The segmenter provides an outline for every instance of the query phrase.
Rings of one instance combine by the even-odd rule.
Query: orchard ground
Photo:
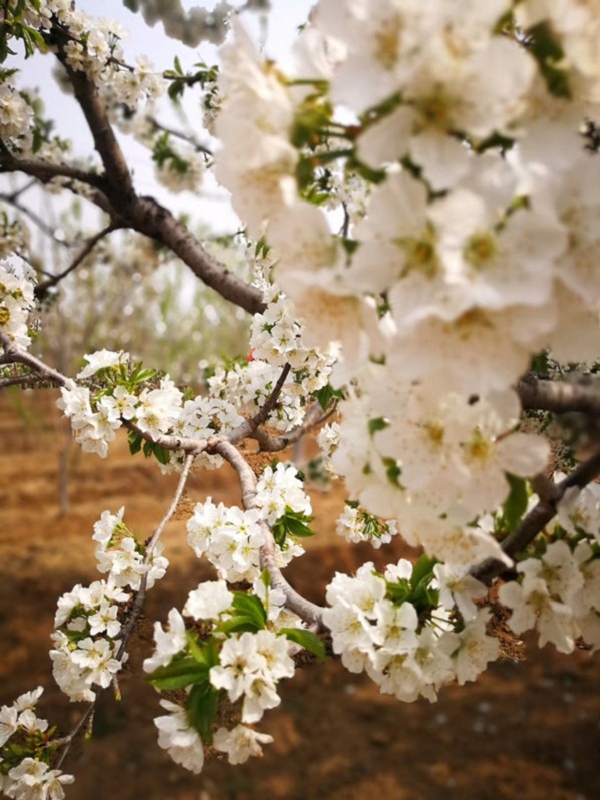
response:
[[[76,783],[67,789],[67,800],[163,800],[372,800],[513,800],[594,800],[600,796],[600,658],[581,651],[565,657],[549,646],[540,651],[532,641],[512,648],[512,656],[524,655],[519,664],[511,657],[494,664],[474,685],[446,687],[435,705],[423,700],[408,705],[381,694],[366,676],[349,674],[335,661],[303,667],[292,681],[283,682],[281,707],[266,714],[259,728],[275,737],[264,756],[237,767],[209,758],[201,775],[195,777],[176,765],[158,747],[152,719],[161,713],[156,692],[142,681],[141,660],[151,652],[153,619],[164,621],[171,606],[182,607],[189,590],[211,575],[209,567],[196,559],[186,543],[185,522],[195,503],[211,495],[215,502],[240,503],[237,485],[228,467],[216,472],[197,472],[188,484],[187,497],[163,536],[171,568],[148,596],[140,635],[133,641],[129,665],[120,680],[122,702],[106,690],[96,713],[93,740],[74,746],[63,768],[76,776]],[[0,396],[0,706],[40,684],[46,688],[37,712],[66,733],[75,725],[85,706],[70,703],[53,684],[48,649],[57,597],[77,583],[86,584],[99,577],[94,567],[92,526],[105,508],[114,513],[124,504],[126,522],[140,540],[149,536],[169,505],[177,478],[161,476],[157,463],[129,455],[124,436],[117,441],[106,460],[82,453],[74,443],[67,449],[69,509],[61,514],[59,504],[59,451],[68,441],[68,432],[53,409],[49,391],[43,400],[25,391]],[[335,535],[335,520],[344,503],[340,485],[327,492],[311,491],[319,536],[306,542],[307,552],[286,571],[291,582],[310,599],[323,603],[324,588],[336,570],[351,572],[368,558],[380,566],[407,554],[399,541],[375,551],[368,546],[348,546]]]

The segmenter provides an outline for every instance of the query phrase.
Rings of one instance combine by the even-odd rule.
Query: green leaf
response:
[[[253,594],[248,594],[238,591],[233,591],[234,599],[232,605],[237,615],[245,616],[256,621],[261,629],[265,627],[267,620],[267,614],[261,599],[257,596]]]
[[[283,546],[288,535],[300,538],[306,538],[315,535],[315,532],[309,527],[307,523],[311,522],[313,518],[302,513],[293,511],[287,506],[286,513],[279,518],[275,523],[272,529],[273,535],[277,544]]]
[[[394,605],[398,606],[405,602],[411,593],[411,587],[408,579],[399,579],[398,581],[392,582],[386,581],[386,596]]]
[[[180,61],[178,56],[175,56],[174,60],[174,64],[175,70],[179,75],[183,75],[183,72]]]
[[[204,649],[200,644],[197,636],[191,631],[186,631],[186,637],[191,655],[199,664],[206,665]]]
[[[514,531],[520,522],[527,508],[528,500],[527,484],[525,479],[513,475],[509,473],[505,473],[510,487],[510,492],[508,497],[503,506],[503,520],[504,524],[509,531]]]
[[[430,557],[423,553],[419,558],[415,564],[411,575],[410,582],[413,589],[416,589],[419,585],[423,583],[426,585],[430,582],[433,577],[433,568],[437,562],[437,559]]]
[[[143,447],[143,452],[145,457],[149,457],[151,456],[153,451],[154,445],[152,442],[145,441]]]
[[[267,620],[267,613],[264,604],[258,596],[239,591],[233,591],[234,599],[232,605],[233,613],[231,617],[223,622],[217,627],[217,631],[229,635],[233,633],[239,633],[247,631],[255,633],[266,628]]]
[[[304,629],[290,628],[283,628],[277,633],[285,635],[287,639],[294,642],[315,655],[322,661],[325,662],[327,657],[324,643],[320,638],[313,633]]]
[[[188,642],[190,652],[193,658],[208,671],[213,666],[219,664],[219,647],[217,641],[212,637],[203,643],[199,640],[197,635],[192,631],[186,631],[186,638]]]
[[[133,431],[129,430],[127,435],[130,452],[133,456],[141,450],[143,440],[141,436]]]
[[[372,436],[375,432],[383,430],[388,427],[390,423],[382,417],[373,419],[369,419],[368,424],[369,432]]]
[[[313,517],[308,517],[304,520],[299,518],[286,515],[284,518],[288,534],[300,538],[307,538],[315,535],[315,533],[306,523],[307,521],[311,521]]]
[[[317,399],[322,409],[326,410],[332,398],[343,399],[343,393],[339,390],[335,390],[328,384],[313,393],[313,396]]]
[[[401,470],[396,460],[390,457],[386,457],[382,459],[385,469],[387,478],[389,482],[399,488],[402,488],[399,479],[401,474]]]
[[[188,699],[186,712],[189,724],[199,732],[204,742],[208,745],[212,745],[212,726],[217,713],[222,692],[211,685],[208,680],[197,684],[192,689]]]
[[[270,589],[270,584],[271,578],[270,571],[266,568],[262,570],[260,576],[260,580],[265,587],[267,591]]]
[[[265,626],[258,623],[255,618],[245,615],[236,615],[236,616],[224,621],[217,627],[217,631],[229,635],[233,633],[240,633],[247,632],[256,633],[261,630],[263,630]]]
[[[549,376],[549,358],[547,352],[543,351],[535,356],[532,361],[531,369],[539,375],[545,376]]]
[[[564,63],[564,52],[558,40],[554,38],[552,30],[545,21],[532,28],[527,32],[531,38],[528,49],[537,61],[548,89],[553,95],[571,99],[571,90],[566,71],[557,65]]]
[[[165,465],[169,463],[171,454],[170,451],[163,448],[159,445],[155,443],[153,450],[154,455],[160,464]]]
[[[207,667],[199,664],[197,660],[192,656],[188,656],[173,662],[166,666],[158,668],[145,677],[145,681],[161,690],[172,690],[181,689],[191,684],[206,680],[207,672]]]

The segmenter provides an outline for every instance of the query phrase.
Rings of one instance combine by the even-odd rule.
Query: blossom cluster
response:
[[[129,601],[131,594],[105,580],[98,580],[86,587],[79,584],[59,598],[55,621],[55,630],[51,637],[53,644],[50,654],[53,664],[53,676],[60,689],[74,702],[91,701],[95,699],[94,685],[106,688],[110,685],[115,674],[120,671],[126,656],[118,658],[122,625],[119,616],[121,605]]]
[[[498,599],[513,612],[508,624],[515,633],[520,634],[527,630],[536,629],[539,634],[539,647],[551,641],[560,652],[571,653],[580,639],[594,650],[600,649],[600,485],[591,484],[582,490],[575,487],[569,488],[559,506],[559,513],[554,525],[548,526],[546,537],[537,542],[517,565],[519,580],[501,585]]]
[[[139,590],[144,575],[147,588],[164,576],[168,562],[161,554],[161,545],[156,546],[148,558],[145,548],[137,543],[132,534],[122,521],[124,508],[115,515],[106,510],[95,524],[93,538],[98,544],[96,550],[99,572],[108,573],[107,579],[98,580],[86,587],[79,584],[59,598],[54,622],[56,629],[52,635],[53,649],[49,652],[53,663],[53,675],[60,688],[74,701],[93,701],[96,695],[93,686],[107,688],[127,658],[127,653],[122,653],[123,619],[134,592]]]
[[[152,588],[156,581],[164,577],[169,561],[162,555],[163,547],[161,542],[156,543],[148,559],[146,548],[138,543],[131,532],[122,521],[124,507],[117,514],[113,515],[106,511],[102,513],[100,520],[95,523],[92,539],[98,542],[95,554],[99,573],[109,573],[108,580],[114,587],[128,587],[134,591],[139,590],[144,575],[146,589]]]
[[[25,277],[19,277],[11,270],[0,263],[0,331],[6,335],[20,348],[27,349],[31,341],[28,330],[28,316],[34,305],[34,283]]]
[[[188,695],[187,707],[162,699],[161,704],[170,714],[154,719],[159,732],[159,745],[168,751],[176,762],[197,773],[204,764],[204,743],[226,753],[231,764],[243,763],[252,755],[262,755],[261,744],[271,742],[273,738],[248,727],[261,719],[265,711],[280,704],[277,686],[280,679],[293,676],[295,669],[287,636],[289,629],[271,630],[272,623],[279,618],[280,610],[272,601],[266,582],[259,579],[254,584],[265,599],[264,604],[258,594],[232,593],[223,580],[205,582],[190,592],[182,614],[176,608],[169,611],[167,631],[159,622],[155,624],[155,653],[143,662],[149,680],[158,690],[173,686],[174,676],[182,676],[181,685]],[[237,721],[232,729],[221,724],[220,704],[225,695],[235,710],[233,717]],[[213,696],[214,702],[201,707],[195,721],[192,712],[194,693],[199,691],[204,699]],[[231,724],[231,709],[227,714]]]
[[[74,782],[74,777],[50,766],[52,753],[56,750],[56,745],[53,741],[53,730],[49,730],[47,721],[36,716],[35,707],[43,691],[41,686],[20,696],[9,706],[1,706],[0,711],[0,790],[5,796],[16,799],[34,797],[40,800],[62,800],[65,794],[63,787]]]
[[[138,431],[155,439],[164,434],[206,440],[217,432],[229,433],[244,421],[244,415],[254,415],[270,395],[286,363],[292,367],[291,379],[286,382],[266,422],[281,431],[302,424],[306,409],[315,392],[327,385],[336,351],[323,352],[303,345],[303,329],[293,319],[293,305],[280,293],[272,289],[266,298],[271,300],[264,314],[255,315],[250,342],[251,359],[243,365],[237,363],[231,369],[217,368],[208,381],[208,394],[187,399],[167,376],[157,381],[153,371],[130,366],[131,358],[127,352],[102,350],[85,356],[88,365],[78,373],[77,380],[62,388],[62,396],[57,405],[70,420],[77,439],[83,450],[106,457],[110,443],[125,420],[134,423]],[[203,454],[199,460],[205,466],[221,466],[221,457]],[[181,453],[163,453],[163,463],[178,464]],[[80,382],[96,380],[100,386],[94,391]],[[150,389],[148,380],[159,384]]]
[[[233,42],[223,47],[222,104],[216,128],[223,145],[216,158],[217,177],[232,193],[234,206],[251,235],[267,237],[277,282],[292,300],[304,326],[306,343],[341,348],[330,381],[347,389],[339,405],[341,442],[332,457],[332,469],[345,480],[352,497],[372,514],[396,517],[406,538],[442,559],[457,559],[459,537],[472,545],[463,547],[463,563],[502,554],[494,537],[474,521],[504,505],[510,493],[510,476],[529,478],[545,468],[549,450],[541,438],[517,430],[521,406],[512,388],[537,353],[548,348],[557,360],[583,362],[596,357],[600,290],[595,268],[600,241],[593,223],[600,200],[597,162],[584,149],[578,130],[583,117],[593,117],[598,101],[597,71],[588,55],[598,23],[598,11],[570,11],[561,3],[522,2],[515,11],[508,0],[456,9],[439,0],[422,3],[320,0],[296,44],[296,64],[289,78],[261,55],[238,24]],[[331,216],[323,205],[324,175],[347,173],[371,184],[362,195],[360,212],[345,220],[341,236],[332,230]],[[558,63],[546,48],[565,54]]]
[[[65,0],[42,0],[27,10],[26,20],[29,25],[49,30],[57,20],[63,31],[68,32],[69,37],[63,49],[64,59],[70,69],[83,72],[113,96],[114,101],[135,108],[142,96],[153,98],[162,94],[164,87],[163,81],[145,58],[137,58],[135,67],[124,64],[120,42],[127,34],[124,28],[115,20],[103,19],[94,19]]]
[[[416,575],[409,560],[401,559],[397,565],[389,565],[383,575],[377,573],[372,562],[364,563],[353,577],[337,573],[327,589],[327,601],[331,607],[324,611],[323,620],[331,631],[334,652],[340,655],[343,664],[349,671],[358,673],[365,670],[384,693],[392,694],[402,701],[411,702],[422,696],[434,702],[441,686],[455,680],[462,684],[474,680],[499,653],[499,642],[485,633],[490,610],[477,608],[472,599],[485,596],[486,588],[476,580],[438,565],[437,577],[424,581],[425,574]],[[459,597],[463,611],[458,616],[454,609]]]
[[[0,138],[4,141],[16,140],[22,146],[29,133],[29,127],[32,117],[32,111],[29,105],[15,88],[0,82]]]
[[[363,541],[369,541],[376,548],[391,541],[392,537],[398,533],[396,522],[392,520],[384,521],[377,518],[363,509],[355,502],[347,501],[345,505],[344,510],[336,522],[336,533],[352,543],[357,543]]]
[[[291,368],[291,380],[285,383],[276,406],[267,419],[268,424],[279,430],[287,430],[302,423],[306,406],[313,393],[323,388],[328,382],[338,349],[333,346],[320,349],[306,346],[304,340],[306,333],[304,326],[296,320],[294,304],[273,285],[266,284],[264,280],[260,282],[268,306],[264,313],[254,315],[251,328],[250,347],[250,358],[245,365],[236,364],[229,370],[219,368],[208,380],[211,395],[225,399],[236,398],[240,413],[254,414],[269,395],[275,385],[283,367],[288,363]]]
[[[235,506],[227,507],[222,503],[215,505],[210,498],[206,502],[195,505],[194,514],[187,522],[188,542],[198,557],[205,555],[217,570],[220,576],[230,582],[255,580],[260,572],[259,549],[266,543],[265,524],[273,527],[289,513],[308,518],[311,512],[310,500],[304,492],[295,467],[279,462],[275,469],[267,466],[258,481],[252,509],[241,509]],[[276,549],[277,566],[284,566],[305,550],[293,539],[293,530],[292,537],[283,537],[280,544]]]
[[[11,219],[3,210],[0,204],[0,259],[4,259],[14,253],[19,255],[28,254],[30,242],[29,230],[19,218]]]
[[[45,50],[44,39],[53,38],[52,49],[69,72],[82,73],[94,84],[112,118],[118,109],[134,116],[145,102],[152,103],[164,93],[165,80],[144,57],[137,57],[132,64],[127,63],[120,43],[128,34],[118,21],[103,18],[95,19],[65,0],[36,0],[35,3],[17,4],[20,8],[6,11],[16,13],[13,29],[14,35],[23,36],[27,51],[33,51],[35,45]],[[0,77],[0,137],[9,150],[20,158],[33,157],[37,160],[55,164],[63,163],[65,151],[71,146],[52,132],[53,125],[42,119],[43,104],[30,89],[20,91],[13,85],[15,70],[5,70]],[[60,175],[52,179],[47,189],[57,191],[67,182],[71,189],[84,196],[89,196],[89,187],[85,182],[69,180]]]

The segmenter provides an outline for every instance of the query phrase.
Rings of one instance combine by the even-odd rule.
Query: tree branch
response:
[[[530,375],[518,382],[516,389],[524,410],[544,410],[556,413],[579,412],[595,416],[600,416],[600,386],[594,383],[555,381],[543,379]]]
[[[291,368],[290,364],[286,363],[278,380],[270,395],[255,416],[246,420],[229,433],[225,438],[233,444],[239,443],[242,439],[250,437],[267,418],[275,406]]]
[[[581,464],[568,476],[556,485],[553,492],[546,484],[542,489],[543,495],[537,504],[523,519],[518,527],[504,539],[501,545],[503,551],[512,558],[525,548],[545,527],[556,515],[560,503],[568,489],[574,487],[582,489],[600,476],[600,449],[589,459]],[[472,570],[470,574],[488,585],[499,575],[506,570],[506,565],[502,562],[492,558],[486,560]]]
[[[107,187],[103,176],[93,172],[84,170],[64,163],[54,163],[31,159],[17,159],[4,145],[0,149],[0,172],[22,172],[35,178],[45,184],[54,178],[63,177],[85,183],[104,192]]]
[[[94,146],[100,157],[104,168],[105,178],[113,203],[118,207],[122,204],[126,206],[135,196],[131,173],[108,118],[105,105],[94,82],[89,79],[84,71],[72,69],[66,59],[63,48],[69,39],[59,29],[54,27],[58,44],[57,57],[66,71],[77,101],[82,110],[94,141]]]
[[[4,350],[4,355],[1,360],[7,359],[5,363],[20,363],[29,367],[42,377],[54,383],[58,386],[67,386],[70,381],[67,377],[47,365],[39,359],[18,347],[6,334],[0,332],[0,344]]]
[[[310,430],[314,427],[323,423],[334,413],[336,407],[335,405],[328,411],[323,413],[319,402],[314,402],[309,408],[306,413],[303,422],[283,435],[272,435],[262,428],[258,428],[252,433],[248,434],[249,438],[255,439],[259,444],[260,452],[277,452],[286,448],[300,439]]]
[[[266,306],[263,300],[261,291],[243,281],[209,254],[196,237],[165,208],[153,198],[145,196],[137,198],[134,204],[122,218],[135,230],[155,240],[169,249],[189,267],[196,276],[226,299],[252,314],[265,312]]]
[[[43,382],[48,386],[57,387],[59,384],[54,381],[50,381],[43,376],[38,376],[31,374],[26,375],[17,375],[9,377],[0,378],[0,389],[6,388],[12,386],[19,385],[25,388],[34,388]]]
[[[151,116],[146,117],[146,118],[150,124],[154,126],[158,130],[162,131],[187,143],[197,151],[209,156],[213,155],[212,151],[207,147],[197,142],[193,136],[166,126],[158,121],[157,119]]]
[[[44,299],[50,289],[59,283],[80,265],[100,241],[112,232],[120,228],[119,225],[112,223],[87,240],[84,246],[70,265],[62,272],[51,277],[47,280],[35,287],[34,294],[38,300]]]
[[[34,212],[19,203],[17,198],[14,194],[10,195],[0,193],[0,200],[12,206],[18,211],[28,217],[44,234],[50,238],[57,244],[63,247],[70,247],[69,243],[62,239],[58,238],[50,226],[40,217]]]
[[[284,577],[276,562],[276,545],[272,532],[266,523],[262,521],[261,526],[265,539],[265,544],[260,547],[260,556],[261,568],[269,570],[271,586],[275,589],[281,590],[284,594],[286,607],[306,622],[319,628],[323,628],[321,607],[307,600],[294,589]],[[231,464],[238,474],[242,491],[242,502],[245,509],[255,508],[256,480],[254,473],[249,465],[238,450],[229,442],[215,437],[214,441],[209,439],[209,451],[220,455]]]

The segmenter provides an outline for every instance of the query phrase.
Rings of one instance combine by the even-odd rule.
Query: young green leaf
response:
[[[145,681],[161,690],[171,690],[182,689],[189,685],[206,679],[207,671],[207,667],[198,663],[198,662],[193,656],[187,656],[171,663],[166,666],[158,668],[145,677]]]
[[[204,681],[196,684],[192,689],[188,699],[186,712],[189,724],[199,732],[204,742],[208,745],[212,745],[212,726],[217,713],[220,699],[222,692],[213,687],[208,679]]]
[[[326,652],[324,644],[322,640],[312,632],[303,629],[291,628],[281,628],[279,633],[285,635],[287,639],[299,645],[315,655],[322,661],[326,662]]]

